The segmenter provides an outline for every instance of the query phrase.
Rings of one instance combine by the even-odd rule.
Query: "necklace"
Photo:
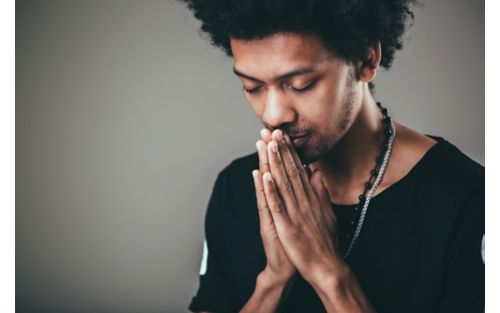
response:
[[[369,204],[375,192],[383,177],[391,154],[393,144],[396,134],[395,128],[392,120],[388,114],[387,109],[383,107],[380,102],[377,102],[377,106],[383,115],[383,122],[385,126],[384,131],[384,141],[380,147],[380,155],[375,159],[376,163],[375,168],[371,170],[370,177],[363,187],[365,187],[363,192],[359,197],[360,201],[354,210],[357,212],[362,208],[358,222],[350,243],[347,250],[343,256],[345,260],[349,256],[356,241],[361,231]],[[356,214],[350,224],[353,225],[356,219]]]
[[[362,208],[361,214],[356,228],[353,237],[347,250],[343,255],[344,260],[349,256],[354,245],[360,233],[369,203],[375,191],[382,179],[388,163],[396,133],[394,125],[388,114],[387,109],[383,107],[380,102],[377,102],[377,106],[383,115],[383,121],[385,126],[384,131],[384,141],[380,147],[381,151],[380,155],[375,159],[376,163],[375,168],[371,170],[370,177],[366,183],[364,191],[359,197],[360,202],[359,203],[354,210],[357,212],[361,206]],[[295,275],[291,282],[285,288],[284,294],[281,299],[278,305],[278,312],[280,312],[282,307],[291,291],[295,282],[296,277]],[[352,220],[351,224],[354,224],[356,216]]]

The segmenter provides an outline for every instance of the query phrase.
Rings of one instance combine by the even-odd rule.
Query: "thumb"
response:
[[[329,225],[332,226],[336,221],[336,216],[333,209],[330,199],[325,179],[320,171],[316,169],[313,173],[311,177],[311,183],[316,194],[317,195],[320,206],[322,209],[321,211],[323,216]]]
[[[320,170],[317,170],[312,173],[310,178],[311,184],[318,197],[318,199],[320,203],[323,207],[327,207],[330,208],[331,206],[330,199],[326,185],[322,174]]]
[[[308,179],[310,180],[311,178],[311,171],[308,165],[303,165],[305,171]]]

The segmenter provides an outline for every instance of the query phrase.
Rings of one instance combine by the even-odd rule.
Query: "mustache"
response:
[[[271,134],[274,130],[279,129],[285,134],[286,134],[290,137],[294,137],[293,138],[302,136],[308,134],[312,133],[312,130],[303,128],[302,129],[296,128],[279,127],[275,128],[268,128],[271,132]]]

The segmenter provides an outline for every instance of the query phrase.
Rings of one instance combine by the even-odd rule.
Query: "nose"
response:
[[[289,98],[280,90],[268,90],[263,116],[262,114],[262,120],[264,125],[271,129],[275,129],[286,123],[292,123],[296,118],[296,113],[293,104]]]

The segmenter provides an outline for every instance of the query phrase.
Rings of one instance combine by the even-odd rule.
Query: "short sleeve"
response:
[[[234,291],[224,261],[224,217],[226,192],[227,174],[227,169],[221,172],[218,176],[211,195],[205,217],[205,245],[201,264],[199,280],[199,287],[189,306],[189,310],[193,312],[205,311],[210,312],[235,312],[234,295]]]
[[[484,191],[484,187],[465,200],[460,211],[449,250],[445,272],[445,288],[442,300],[437,311],[441,313],[451,312],[456,313],[464,312],[471,313],[480,313],[484,312],[485,283],[485,267],[482,252],[483,239],[485,227],[484,214],[485,210]]]

